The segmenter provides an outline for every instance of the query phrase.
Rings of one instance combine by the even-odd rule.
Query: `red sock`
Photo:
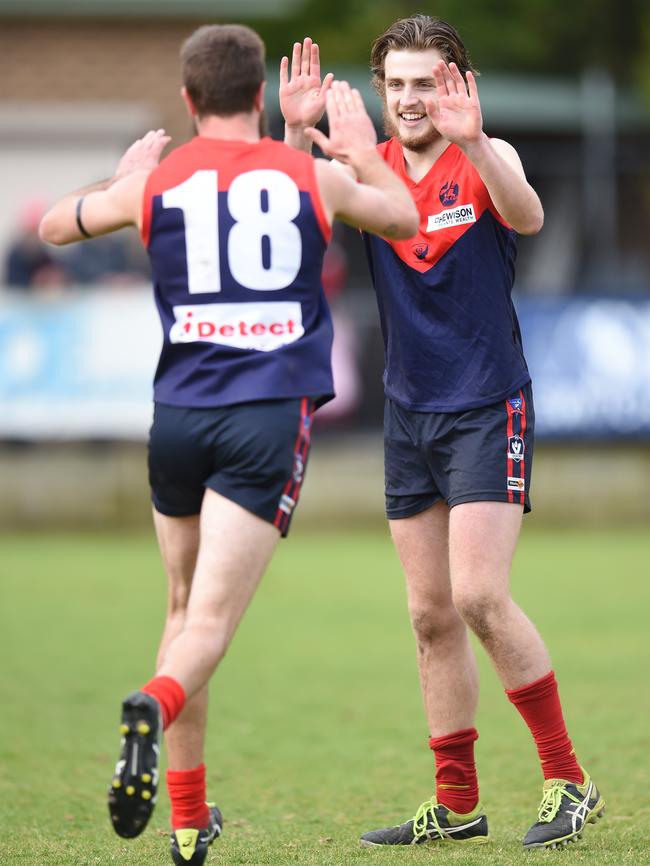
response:
[[[206,804],[206,772],[204,763],[191,770],[167,770],[167,786],[171,804],[171,820],[172,830],[189,828],[202,829],[209,826],[210,818],[209,808]]]
[[[478,803],[478,783],[474,758],[474,743],[478,738],[478,733],[475,728],[467,728],[442,737],[430,738],[429,745],[435,754],[436,772],[436,800],[454,812],[465,814],[472,811]]]
[[[163,729],[167,729],[180,714],[184,706],[186,698],[185,693],[182,687],[175,679],[165,676],[156,676],[142,687],[141,691],[155,698],[160,703],[163,720]]]
[[[576,759],[572,744],[567,732],[563,717],[555,675],[553,671],[543,677],[521,688],[505,690],[508,698],[516,707],[532,733],[539,755],[545,779],[562,779],[578,783],[583,782],[583,773]]]

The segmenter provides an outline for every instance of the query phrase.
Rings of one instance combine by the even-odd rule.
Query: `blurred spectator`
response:
[[[82,243],[71,245],[65,256],[65,261],[74,283],[78,285],[97,284],[115,286],[141,285],[150,281],[151,275],[147,256],[135,232],[124,231],[117,235],[107,235]]]
[[[49,246],[43,243],[38,236],[38,228],[41,218],[48,207],[41,198],[32,198],[25,202],[18,215],[17,224],[18,233],[7,250],[4,271],[4,282],[8,287],[22,290],[59,288],[70,283],[70,277],[65,267],[56,257]]]
[[[17,234],[6,252],[4,283],[11,288],[26,290],[50,290],[73,286],[93,285],[122,286],[140,285],[150,280],[150,270],[147,256],[135,233],[125,231],[119,236],[103,236],[83,244],[74,244],[62,253],[41,241],[38,235],[38,226],[48,204],[40,198],[31,198],[22,206],[17,219]]]

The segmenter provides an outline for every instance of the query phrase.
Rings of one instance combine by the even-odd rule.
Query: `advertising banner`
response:
[[[145,290],[124,289],[77,294],[51,300],[15,299],[5,295],[0,304],[0,435],[4,438],[57,439],[110,438],[142,439],[146,436],[152,417],[152,382],[161,342],[160,327],[150,288]]]
[[[532,376],[536,413],[536,430],[539,437],[583,437],[604,439],[624,437],[639,438],[650,437],[650,300],[575,298],[574,299],[528,300],[518,305],[526,356]]]
[[[152,382],[161,342],[160,326],[150,288],[75,293],[49,300],[5,294],[0,300],[0,437],[7,439],[145,439],[152,417]],[[517,304],[526,355],[533,378],[538,438],[650,438],[650,300],[575,298],[520,300]],[[288,338],[270,333],[274,341],[263,349],[272,350]],[[219,319],[212,329],[228,329],[228,321]]]

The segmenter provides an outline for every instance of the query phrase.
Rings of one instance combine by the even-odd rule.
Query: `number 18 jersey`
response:
[[[309,396],[321,403],[333,396],[331,365],[332,324],[321,283],[322,260],[331,231],[321,201],[312,157],[267,138],[255,143],[197,137],[172,152],[149,176],[144,192],[142,238],[151,260],[155,298],[163,329],[163,346],[154,382],[155,401],[174,406],[208,408],[255,401]]]

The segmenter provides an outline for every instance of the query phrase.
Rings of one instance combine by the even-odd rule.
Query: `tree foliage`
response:
[[[421,11],[438,16],[454,24],[460,32],[477,69],[573,77],[588,65],[607,68],[621,84],[642,87],[650,99],[650,2],[646,0],[581,0],[572,4],[555,0],[465,0],[461,5],[455,0],[440,0],[422,9],[402,0],[305,0],[289,20],[256,22],[265,38],[270,58],[289,52],[292,42],[309,35],[320,43],[324,63],[368,64],[369,45],[392,21]]]

